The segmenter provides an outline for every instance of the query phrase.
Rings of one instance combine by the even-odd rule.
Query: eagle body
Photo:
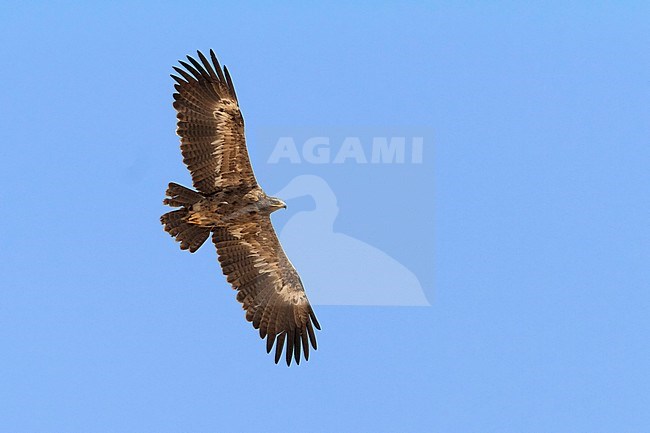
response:
[[[247,192],[239,190],[219,192],[211,196],[205,197],[187,208],[188,214],[186,219],[189,224],[212,229],[222,226],[235,228],[239,224],[250,222],[252,218],[259,214],[264,215],[269,215],[273,212],[285,206],[279,199],[267,196],[259,187]]]
[[[321,329],[308,299],[300,277],[284,252],[271,223],[270,214],[287,206],[282,200],[267,195],[257,183],[249,159],[245,141],[244,124],[232,81],[227,68],[222,69],[212,49],[209,60],[198,51],[199,62],[188,55],[188,62],[179,61],[183,68],[173,67],[180,76],[172,75],[175,81],[174,106],[177,112],[177,133],[180,137],[183,160],[190,172],[195,190],[175,183],[169,184],[163,204],[176,208],[160,217],[164,229],[179,242],[181,249],[196,252],[210,236],[216,248],[222,270],[227,280],[237,292],[237,298],[246,312],[246,318],[266,341],[267,353],[275,346],[275,363],[279,361],[284,349],[287,366],[294,359],[299,364],[302,351],[305,359],[309,359],[309,347],[317,348],[314,328]]]

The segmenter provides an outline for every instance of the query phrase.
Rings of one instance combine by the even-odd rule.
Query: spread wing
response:
[[[257,185],[248,155],[245,140],[243,119],[232,82],[227,68],[222,69],[212,49],[210,53],[212,65],[202,53],[197,51],[200,62],[187,55],[189,62],[178,61],[186,70],[174,66],[174,70],[181,76],[171,75],[176,82],[173,107],[177,110],[177,133],[181,139],[181,148],[183,159],[191,174],[195,188],[207,196],[224,187],[237,186],[246,186],[253,187]]]
[[[267,338],[267,353],[276,345],[275,362],[279,361],[286,342],[286,363],[290,366],[292,354],[299,365],[301,348],[307,361],[309,354],[309,344],[316,350],[317,344],[313,327],[321,329],[307,298],[301,281],[295,269],[284,253],[268,216],[254,215],[250,221],[233,227],[216,229],[213,234],[213,240],[216,246],[222,270],[233,287],[238,290],[237,299],[246,311],[246,317],[260,333],[260,338]]]

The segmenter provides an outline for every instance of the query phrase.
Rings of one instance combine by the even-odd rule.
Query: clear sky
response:
[[[263,3],[241,7],[234,2],[141,2],[100,5],[82,2],[4,2],[0,8],[1,154],[0,345],[0,432],[8,432],[396,432],[648,432],[650,420],[650,7],[644,2],[551,2],[538,7],[508,2],[456,2],[391,5],[372,2],[320,5]],[[287,248],[317,297],[335,293],[334,305],[315,306],[323,331],[318,334],[319,349],[301,366],[274,365],[224,280],[210,244],[193,255],[180,250],[159,224],[166,182],[190,183],[175,136],[171,67],[185,55],[212,48],[230,68],[246,122],[251,156],[258,179],[268,193],[285,192],[289,208],[273,216],[277,228],[286,228]],[[409,281],[431,306],[352,305],[364,289],[372,305],[374,281],[389,282]],[[304,229],[306,242],[300,242],[301,216],[316,215],[320,202],[315,195],[294,193],[311,178],[335,216],[322,236]],[[373,138],[405,137],[405,159],[373,162]],[[288,153],[287,136],[295,140],[299,161],[271,156],[280,142]],[[307,139],[328,138],[309,153]],[[317,149],[329,149],[331,157],[318,159]],[[419,139],[423,152],[412,160]]]

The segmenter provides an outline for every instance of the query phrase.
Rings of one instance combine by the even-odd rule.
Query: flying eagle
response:
[[[217,250],[219,262],[228,282],[238,291],[237,298],[246,312],[246,317],[266,340],[267,354],[275,346],[275,363],[279,361],[285,346],[286,362],[289,366],[293,355],[299,365],[301,349],[307,361],[310,347],[317,348],[314,328],[321,329],[305,293],[300,277],[284,252],[270,220],[270,213],[287,206],[282,200],[267,195],[257,183],[250,162],[245,141],[244,123],[233,84],[227,68],[222,69],[214,53],[210,50],[211,62],[198,50],[198,61],[187,55],[188,62],[178,61],[184,68],[174,67],[179,76],[171,75],[176,82],[173,107],[177,110],[177,133],[180,137],[183,160],[190,172],[196,191],[174,183],[169,184],[163,204],[178,208],[165,214],[161,218],[164,229],[180,243],[180,248],[194,253],[211,236]]]

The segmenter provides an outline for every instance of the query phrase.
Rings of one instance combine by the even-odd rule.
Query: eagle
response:
[[[236,297],[245,311],[245,317],[266,341],[266,349],[269,354],[275,344],[275,364],[280,361],[284,349],[287,366],[291,364],[292,356],[299,365],[302,351],[305,360],[309,360],[309,347],[317,348],[314,328],[321,330],[320,325],[308,300],[300,277],[281,246],[270,219],[271,212],[287,207],[281,199],[268,196],[257,183],[247,151],[244,129],[244,122],[231,77],[226,66],[222,69],[214,52],[210,50],[210,60],[198,50],[198,60],[187,55],[188,62],[180,60],[181,67],[172,67],[178,75],[170,75],[176,81],[173,106],[177,113],[177,134],[180,138],[183,161],[191,173],[194,190],[175,183],[169,183],[163,204],[178,209],[162,214],[161,221],[165,230],[180,243],[180,249],[195,253],[210,236],[216,248],[221,268],[227,280],[238,293]]]

